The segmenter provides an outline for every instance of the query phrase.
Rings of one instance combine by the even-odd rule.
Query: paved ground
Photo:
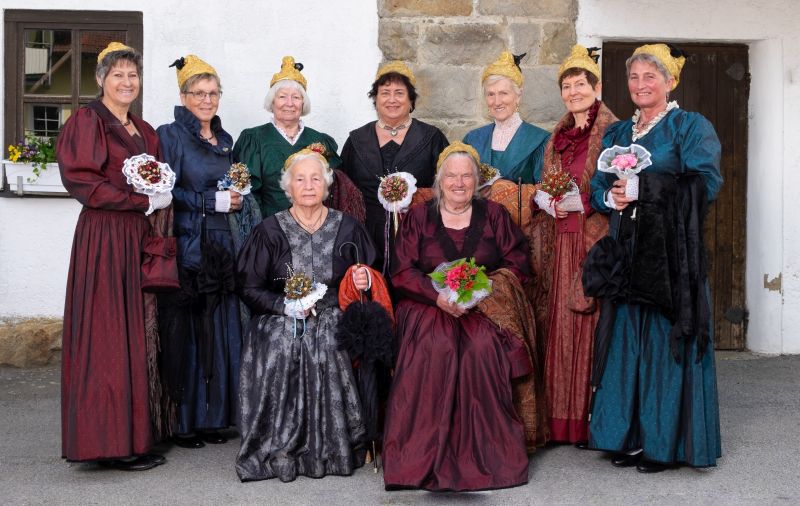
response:
[[[236,477],[232,464],[237,448],[236,439],[224,445],[196,450],[165,447],[168,463],[148,472],[130,473],[104,469],[92,464],[68,464],[60,459],[59,406],[59,366],[36,369],[0,368],[0,504],[191,504],[360,505],[383,504],[512,505],[537,504],[800,504],[800,357],[761,357],[748,354],[718,353],[718,369],[724,454],[716,469],[702,471],[683,468],[656,475],[641,475],[634,470],[613,468],[601,453],[581,451],[568,446],[543,449],[531,458],[529,485],[500,491],[460,494],[436,494],[414,491],[384,492],[381,477],[365,467],[351,477],[329,477],[318,480],[301,478],[287,485],[274,480],[241,484]]]

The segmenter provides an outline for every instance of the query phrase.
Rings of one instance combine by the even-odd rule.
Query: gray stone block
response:
[[[46,365],[58,361],[60,356],[62,333],[62,320],[49,318],[31,318],[33,319],[13,320],[0,322],[0,365],[8,365],[16,367],[25,367]]]
[[[420,62],[432,64],[440,63],[460,65],[468,64],[486,65],[495,60],[499,54],[506,46],[501,25],[495,24],[483,24],[472,23],[466,24],[455,23],[451,24],[437,24],[425,27],[422,38],[422,42],[418,52]]]
[[[542,43],[539,55],[539,64],[560,64],[570,53],[572,47],[576,42],[576,34],[573,22],[554,22],[544,24],[543,31]]]
[[[417,82],[420,95],[417,101],[417,117],[434,118],[438,121],[449,119],[474,120],[483,103],[479,82],[481,70],[474,68],[466,68],[451,66],[441,66],[425,65],[419,67],[416,72]]]
[[[380,17],[432,16],[469,16],[472,12],[472,0],[379,0],[378,5],[378,12]]]
[[[384,60],[400,60],[408,62],[415,62],[417,54],[419,29],[418,24],[411,22],[404,22],[386,19],[382,19],[379,23],[379,46],[384,56]]]
[[[525,83],[522,101],[520,105],[520,114],[523,119],[539,126],[547,125],[551,127],[567,112],[561,99],[557,81],[557,74],[558,66],[551,65],[538,67],[531,69],[524,69],[523,74],[525,78]]]
[[[526,16],[551,19],[556,18],[563,18],[574,19],[577,14],[577,2],[574,0],[479,0],[478,10],[479,14],[494,15],[519,16]]]

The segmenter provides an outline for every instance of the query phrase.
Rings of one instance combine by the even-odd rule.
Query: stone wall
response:
[[[379,45],[385,60],[402,60],[408,62],[416,76],[419,95],[415,117],[440,127],[450,140],[461,139],[466,132],[490,120],[482,95],[480,79],[484,68],[498,57],[505,47],[515,54],[528,53],[521,65],[525,81],[520,111],[522,118],[549,130],[564,113],[556,79],[557,68],[576,40],[575,21],[577,14],[577,0],[378,0],[379,28]]]
[[[45,365],[59,361],[62,341],[62,320],[53,318],[34,318],[18,319],[2,318],[0,322],[0,366],[28,367]]]

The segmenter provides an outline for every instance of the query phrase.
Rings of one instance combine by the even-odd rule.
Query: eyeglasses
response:
[[[216,92],[211,92],[197,91],[191,92],[185,92],[184,95],[188,95],[194,97],[197,101],[202,101],[208,97],[212,102],[219,100],[222,94],[222,91]]]

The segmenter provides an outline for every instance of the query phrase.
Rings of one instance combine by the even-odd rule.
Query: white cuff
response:
[[[555,209],[553,204],[553,200],[549,193],[545,192],[541,190],[537,190],[534,196],[534,201],[538,207],[553,217],[555,217]]]
[[[606,191],[604,199],[604,204],[609,208],[615,211],[616,207],[616,206],[615,202],[613,198],[613,194],[611,193],[611,189],[610,189]]]
[[[215,211],[221,213],[229,213],[231,208],[231,198],[230,193],[227,189],[222,191],[217,191],[215,194]]]
[[[562,211],[573,212],[584,212],[583,202],[581,198],[580,194],[566,195],[562,200],[557,203],[557,208]]]

